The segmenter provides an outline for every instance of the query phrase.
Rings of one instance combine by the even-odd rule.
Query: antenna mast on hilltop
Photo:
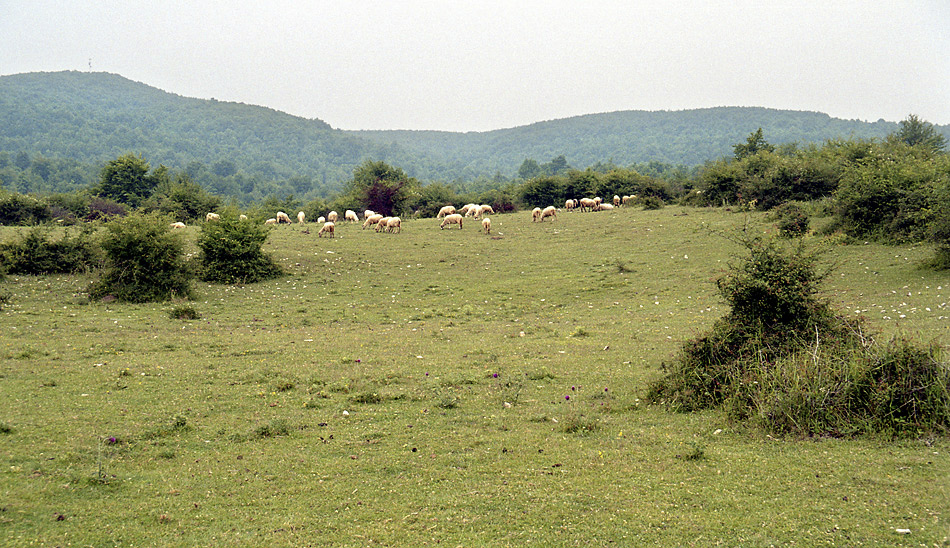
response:
[[[89,58],[88,63],[88,68],[91,73],[92,70],[92,62],[91,58]]]

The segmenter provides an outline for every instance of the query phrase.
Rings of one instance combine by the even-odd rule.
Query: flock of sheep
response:
[[[481,219],[482,230],[487,234],[491,234],[491,220],[486,214],[495,214],[491,205],[469,203],[457,209],[451,205],[442,207],[435,218],[441,219],[440,229],[457,224],[461,231],[464,218]],[[625,205],[636,196],[621,196],[614,195],[612,203],[604,203],[600,197],[565,200],[565,211],[602,211]],[[373,227],[377,232],[400,233],[402,220],[397,216],[384,216],[367,209],[363,215],[362,229]],[[335,211],[330,211],[325,217],[321,216],[317,219],[317,223],[322,225],[317,233],[318,237],[334,237],[339,214]],[[557,209],[554,205],[543,208],[537,207],[532,210],[532,222],[543,222],[545,218],[557,219]],[[264,225],[292,224],[291,218],[284,211],[278,211],[275,217],[266,220]],[[354,210],[345,210],[344,221],[351,222],[359,222],[359,215]],[[221,219],[218,213],[208,212],[206,216],[206,223]],[[296,215],[298,224],[306,223],[306,214],[300,210]],[[184,222],[171,223],[171,228],[185,228]],[[248,219],[245,215],[239,215],[242,220]]]

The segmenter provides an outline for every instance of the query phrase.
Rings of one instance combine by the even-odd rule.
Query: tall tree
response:
[[[740,143],[733,146],[735,159],[738,160],[754,155],[761,151],[773,152],[775,147],[767,142],[764,138],[761,126],[757,131],[750,134],[745,143]]]
[[[149,165],[142,157],[129,153],[107,163],[101,170],[99,183],[91,189],[94,195],[105,197],[121,203],[136,207],[151,195],[165,171],[164,165],[160,167],[154,175],[149,175]]]
[[[349,198],[378,213],[385,215],[399,214],[405,211],[412,198],[418,194],[419,184],[417,180],[410,177],[400,168],[391,166],[381,161],[366,160],[354,170],[352,179],[346,183],[347,191]]]
[[[935,127],[930,123],[922,120],[914,114],[910,114],[906,119],[900,122],[900,129],[893,135],[898,140],[912,146],[921,146],[932,149],[934,152],[943,150],[946,146],[946,139],[942,134],[938,133]]]

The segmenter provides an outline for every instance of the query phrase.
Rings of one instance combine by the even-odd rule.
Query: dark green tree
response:
[[[542,171],[538,162],[532,159],[525,159],[519,168],[518,172],[518,176],[520,179],[527,180],[541,175]]]
[[[764,139],[761,126],[757,131],[750,134],[745,143],[740,143],[733,146],[734,154],[736,160],[741,160],[746,157],[754,155],[761,151],[773,152],[776,148]]]
[[[900,122],[900,129],[892,135],[900,141],[911,146],[922,146],[930,149],[934,151],[942,151],[946,146],[946,139],[942,134],[938,133],[935,127],[928,122],[922,120],[914,114],[910,114],[906,119]]]
[[[384,215],[407,214],[407,206],[418,196],[419,182],[415,179],[410,177],[400,168],[391,166],[381,161],[366,160],[354,170],[352,179],[345,184],[345,194],[363,208],[369,209]]]
[[[135,207],[139,206],[144,200],[150,196],[160,180],[160,174],[149,174],[149,165],[143,157],[129,153],[109,162],[101,171],[99,183],[91,189],[92,194],[104,197]],[[164,172],[164,167],[160,167],[156,172]]]

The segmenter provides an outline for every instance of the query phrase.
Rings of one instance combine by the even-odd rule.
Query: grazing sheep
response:
[[[239,220],[243,221],[248,220],[248,219],[247,215],[243,214],[240,214],[239,216]]]
[[[587,198],[581,198],[579,201],[579,206],[582,211],[592,211],[596,204],[595,200]]]
[[[379,232],[387,228],[387,224],[391,217],[385,216],[378,220],[376,224],[375,231]]]
[[[577,201],[572,199],[569,199],[565,201],[565,210],[567,211],[571,211],[576,207],[577,203]]]
[[[303,211],[299,211],[297,215],[297,219],[299,224],[303,224],[305,223],[305,219],[306,217],[304,212]]]
[[[442,218],[447,215],[456,213],[456,209],[453,205],[448,205],[441,208],[438,213],[436,218]]]
[[[384,216],[380,214],[371,213],[371,215],[367,216],[361,228],[364,229],[369,226],[377,224]]]
[[[326,218],[328,222],[333,222],[335,223],[338,219],[338,214],[336,211],[332,211],[328,213]]]
[[[539,218],[539,222],[543,222],[545,217],[552,217],[554,221],[557,219],[556,210],[555,206],[548,206],[541,211]]]
[[[493,209],[490,205],[484,204],[480,206],[480,207],[478,215],[491,214],[495,214],[494,210]]]
[[[394,234],[401,232],[401,220],[399,216],[395,217],[392,217],[388,219],[386,226],[386,231]]]
[[[291,221],[289,217],[286,213],[282,211],[278,211],[276,215],[276,217],[278,224],[284,223],[289,224],[291,224]]]
[[[368,209],[364,211],[364,219],[368,218],[376,214],[375,212],[369,209]]]
[[[614,209],[614,206],[610,204],[605,203],[601,203],[594,208],[594,211],[605,211]]]
[[[270,218],[266,220],[264,224],[267,225],[276,225],[277,223],[277,219],[275,218]]]
[[[172,222],[174,223],[170,223],[170,228],[175,229],[185,228],[186,227],[185,223],[181,222]]]
[[[621,204],[621,199],[618,195],[614,195],[612,200],[613,204],[615,207],[619,207]]]
[[[320,224],[325,223],[327,219],[323,216],[319,216],[317,220],[317,223]]]
[[[490,234],[491,228],[491,221],[489,217],[485,217],[482,221],[482,227],[484,230],[486,234]]]
[[[538,222],[539,219],[542,211],[543,210],[539,207],[535,207],[532,211],[532,222]]]
[[[626,206],[631,199],[632,197],[628,195],[624,195],[622,198],[622,205],[625,206]]]
[[[210,212],[206,214],[206,221],[215,221],[220,219],[220,214]]]
[[[440,225],[440,229],[444,229],[446,225],[453,224],[458,224],[461,231],[463,218],[461,214],[456,214],[446,215]]]
[[[593,200],[596,206],[600,205],[602,203],[602,199],[599,197],[595,197]]]
[[[456,212],[467,217],[470,216],[474,216],[477,211],[479,207],[477,204],[466,204]]]
[[[358,222],[359,220],[357,214],[352,210],[346,210],[344,216],[345,221],[352,222]]]
[[[327,233],[329,238],[333,238],[335,231],[335,224],[332,222],[325,222],[321,228],[318,232],[318,237],[322,237],[323,233]]]

